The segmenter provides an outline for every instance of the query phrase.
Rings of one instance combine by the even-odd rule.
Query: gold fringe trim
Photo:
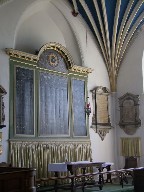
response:
[[[26,141],[12,141],[11,139],[10,143],[10,147],[9,160],[11,162],[12,166],[19,167],[36,168],[37,172],[37,178],[45,178],[52,175],[48,172],[48,164],[51,163],[65,162],[66,157],[68,161],[77,161],[86,160],[90,161],[92,160],[91,153],[91,146],[90,141],[78,142],[62,141],[56,142],[50,141],[52,142],[38,142],[32,141],[34,142]]]

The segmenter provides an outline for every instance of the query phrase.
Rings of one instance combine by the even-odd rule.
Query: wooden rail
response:
[[[100,176],[104,186],[104,175],[108,175],[112,176],[113,175],[120,179],[119,180],[120,184],[122,187],[123,189],[124,183],[128,183],[127,177],[129,174],[132,178],[133,181],[133,170],[136,168],[130,168],[128,169],[111,170],[109,171],[95,172],[82,174],[72,175],[54,177],[42,178],[36,180],[37,184],[37,191],[40,192],[48,191],[53,190],[58,191],[58,189],[67,188],[71,188],[71,182],[73,180],[82,179],[80,180],[84,183],[80,186],[77,186],[78,188],[81,187],[84,192],[84,188],[88,187],[92,187],[96,186],[96,182],[89,182],[92,180],[87,181],[87,178],[93,177],[97,175]],[[51,181],[53,181],[55,182],[51,185],[50,186]],[[70,181],[69,183],[64,182],[67,180]],[[141,169],[144,167],[140,167],[136,169]]]

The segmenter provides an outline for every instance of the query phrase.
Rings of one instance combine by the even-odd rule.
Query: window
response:
[[[84,137],[88,137],[87,120],[84,107],[85,105],[86,92],[87,80],[87,74],[79,72],[68,67],[67,60],[61,53],[55,50],[51,49],[45,49],[39,56],[37,62],[27,61],[22,55],[21,58],[14,58],[18,55],[12,55],[10,59],[11,81],[11,88],[10,117],[10,128],[11,132],[10,137],[15,138],[27,137],[40,138],[64,137],[69,138]],[[25,54],[21,52],[23,56]]]

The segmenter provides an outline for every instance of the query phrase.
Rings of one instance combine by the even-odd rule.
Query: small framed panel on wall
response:
[[[90,91],[92,92],[93,109],[92,124],[91,128],[93,128],[94,129],[96,133],[98,133],[101,138],[101,140],[105,140],[104,139],[106,135],[109,131],[110,128],[111,130],[111,125],[109,115],[109,109],[108,104],[109,106],[109,101],[108,97],[110,94],[108,88],[100,86],[99,86]]]
[[[141,120],[139,118],[139,95],[135,95],[130,93],[126,93],[121,97],[119,98],[120,114],[120,120],[119,124],[120,128],[122,128],[126,134],[131,135],[135,134],[136,130],[141,126]]]

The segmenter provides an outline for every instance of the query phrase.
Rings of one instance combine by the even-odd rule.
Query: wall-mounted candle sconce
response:
[[[0,142],[2,142],[2,132],[0,132]]]
[[[106,135],[112,127],[111,125],[109,113],[109,98],[108,98],[110,94],[109,89],[105,87],[101,86],[98,86],[91,90],[92,94],[93,110],[92,123],[91,128],[93,128],[94,129],[96,133],[98,133],[102,141],[103,141]]]
[[[91,108],[89,100],[88,102],[89,97],[87,97],[87,103],[86,101],[85,111],[89,118],[89,116],[91,112]]]
[[[0,85],[0,129],[1,129],[6,126],[4,124],[5,119],[4,108],[3,96],[7,93],[4,88]]]

